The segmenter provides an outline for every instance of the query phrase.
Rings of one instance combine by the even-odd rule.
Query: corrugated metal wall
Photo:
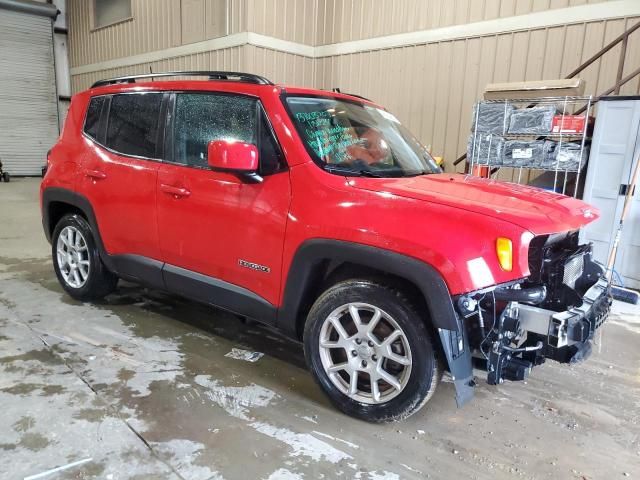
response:
[[[247,25],[248,31],[259,33],[270,36],[309,45],[315,45],[317,41],[317,31],[320,24],[324,21],[319,15],[317,0],[248,0],[248,12]]]
[[[600,2],[609,0],[387,0],[318,0],[318,8],[321,24],[318,30],[318,44],[327,44],[355,40],[386,35],[416,31],[502,18],[547,10]]]
[[[247,0],[132,0],[132,19],[94,30],[92,18],[93,13],[92,0],[67,0],[69,31],[70,57],[71,67],[95,63],[168,48],[218,37],[225,34],[227,20],[224,15],[225,1],[229,2],[228,26],[229,34],[246,31]]]
[[[130,74],[140,74],[149,73],[150,67],[154,72],[169,71],[194,70],[221,70],[258,72],[275,82],[299,85],[313,85],[315,81],[315,63],[313,59],[250,45],[242,46],[184,56],[127,67],[116,68],[72,76],[72,88],[74,92],[80,91],[87,88],[94,82],[100,79],[120,76]]]
[[[277,82],[325,88],[336,87],[374,99],[394,111],[425,144],[431,145],[434,154],[444,156],[448,164],[465,151],[472,104],[479,98],[487,83],[562,78],[639,18],[601,21],[373,51],[315,59],[250,45],[185,56],[127,67],[72,75],[73,91],[82,90],[98,79],[130,73],[148,73],[150,67],[155,71],[190,69],[221,69],[244,70],[264,75]],[[519,15],[550,9],[594,3],[593,0],[229,0],[228,33],[248,31],[309,45],[317,45]],[[220,8],[226,0],[132,0],[133,20],[91,32],[91,1],[69,0],[70,45],[72,67],[163,49],[214,38],[221,33]],[[581,75],[587,82],[587,93],[600,93],[615,82],[619,45]],[[639,30],[631,38],[627,53],[626,74],[640,65],[640,34]],[[640,80],[636,79],[623,88],[623,93],[640,93]]]
[[[316,60],[310,58],[277,51],[250,45],[246,45],[245,50],[246,59],[245,70],[252,72],[258,72],[277,83],[282,83],[291,85],[314,86],[316,79]]]
[[[70,58],[71,67],[98,62],[180,45],[180,3],[173,0],[137,0],[132,2],[132,13],[133,19],[92,31],[92,2],[84,0],[70,0],[67,5],[68,11]]]
[[[487,84],[495,82],[551,79],[563,77],[624,31],[626,27],[640,20],[636,18],[597,22],[423,45],[389,49],[319,59],[317,67],[317,86],[321,88],[340,87],[343,91],[359,93],[388,107],[426,144],[430,144],[435,155],[443,156],[449,164],[466,150],[472,105],[480,98]],[[587,69],[581,76],[587,82],[587,94],[600,93],[615,83],[619,52],[621,47],[617,46],[603,58]],[[640,66],[640,32],[636,32],[629,43],[625,73],[629,73]],[[622,88],[622,94],[640,94],[640,79],[636,79]]]
[[[245,46],[242,46],[178,57],[127,67],[116,68],[72,76],[72,88],[74,92],[80,91],[87,88],[94,82],[100,79],[120,76],[130,74],[140,74],[149,73],[151,67],[153,72],[170,71],[205,70],[222,70],[241,71],[244,67],[244,57],[242,53]]]
[[[322,20],[318,18],[318,0],[136,0],[132,0],[132,19],[112,26],[92,30],[92,0],[69,0],[70,43],[74,45],[72,51],[71,66],[78,66],[216,38],[224,35],[228,25],[228,34],[248,31],[315,46],[317,38],[316,31]],[[229,6],[228,20],[224,13],[227,1]]]

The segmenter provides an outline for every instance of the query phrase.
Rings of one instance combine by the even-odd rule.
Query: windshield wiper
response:
[[[326,164],[324,168],[327,172],[350,176],[351,175],[362,176],[364,171],[360,170],[355,170],[338,166]]]
[[[376,171],[368,170],[360,170],[359,173],[363,176],[375,178],[385,178],[386,176]]]
[[[407,174],[400,170],[389,169],[373,170],[368,170],[364,169],[358,170],[346,168],[328,164],[323,167],[327,172],[349,176],[360,176],[374,178],[398,178],[414,176],[425,174],[427,172],[418,172],[414,174]]]
[[[376,178],[385,178],[386,176],[376,171],[361,169],[363,170],[358,170],[346,168],[341,167],[333,165],[325,165],[324,169],[332,173],[347,175],[353,175]]]
[[[404,177],[414,177],[418,176],[427,175],[434,173],[435,172],[430,172],[425,170],[423,171],[413,173],[405,174]]]

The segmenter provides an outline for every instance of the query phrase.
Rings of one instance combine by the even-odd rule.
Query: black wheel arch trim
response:
[[[46,238],[51,243],[51,237],[56,225],[51,225],[50,210],[52,203],[57,202],[68,204],[76,208],[82,212],[91,226],[100,254],[101,259],[108,269],[115,272],[117,268],[111,256],[107,254],[101,237],[94,211],[88,199],[75,191],[59,187],[48,187],[43,191],[42,198],[42,222]]]
[[[424,297],[433,327],[438,331],[441,345],[456,389],[456,399],[458,406],[462,406],[473,397],[475,383],[473,377],[471,354],[464,325],[456,312],[447,286],[439,272],[432,266],[420,260],[387,250],[362,244],[328,239],[312,239],[302,244],[296,252],[287,275],[283,299],[277,318],[277,327],[291,337],[300,339],[299,322],[306,290],[314,279],[315,273],[323,262],[347,262],[369,267],[400,277],[414,284]]]
[[[420,290],[426,301],[433,327],[451,330],[460,330],[461,324],[455,311],[450,293],[442,277],[434,267],[420,260],[387,250],[362,244],[328,239],[313,239],[305,242],[296,251],[287,276],[283,301],[278,317],[278,326],[291,334],[295,333],[304,292],[316,268],[322,262],[331,261],[355,263],[394,275],[411,282]]]

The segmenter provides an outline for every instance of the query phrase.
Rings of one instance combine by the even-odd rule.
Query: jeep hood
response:
[[[448,206],[478,213],[512,223],[537,235],[556,233],[578,229],[599,217],[599,210],[577,199],[538,188],[466,175],[442,173],[401,178],[378,178],[350,177],[350,183],[353,187],[370,191],[383,192],[394,195]]]

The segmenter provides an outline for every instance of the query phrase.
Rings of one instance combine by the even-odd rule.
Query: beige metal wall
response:
[[[344,91],[361,94],[385,105],[399,116],[436,155],[443,156],[448,164],[465,151],[472,105],[480,97],[487,83],[561,78],[640,18],[636,17],[536,29],[525,31],[317,58],[247,44],[122,67],[71,75],[73,92],[87,88],[95,80],[119,75],[174,70],[244,70],[264,75],[276,82],[326,88],[339,87]],[[225,0],[132,0],[133,19],[110,27],[91,31],[91,0],[68,0],[72,68],[217,38],[227,30],[231,34],[247,31],[308,45],[319,45],[424,29],[431,29],[595,2],[586,0],[229,0],[228,18],[223,15]],[[587,94],[598,94],[614,83],[620,45],[580,75],[587,81]],[[640,66],[640,30],[632,35],[627,52],[626,73]],[[640,78],[623,87],[623,93],[640,94]]]
[[[140,74],[149,73],[151,68],[153,72],[170,71],[201,70],[228,70],[235,71],[242,70],[244,58],[243,51],[244,47],[235,47],[226,49],[171,58],[164,60],[146,63],[134,66],[115,68],[72,76],[72,88],[74,92],[87,88],[94,82],[100,79],[109,78],[130,74]]]
[[[222,36],[226,34],[227,24],[229,34],[246,31],[247,0],[132,0],[132,19],[109,26],[93,30],[93,0],[67,0],[69,32],[70,62],[72,68],[78,66],[155,51]],[[229,5],[228,19],[225,13],[225,4],[228,1]]]
[[[87,88],[94,82],[100,79],[109,78],[130,74],[140,74],[149,73],[151,67],[153,72],[195,70],[218,70],[258,72],[277,83],[286,83],[296,85],[313,85],[316,77],[315,72],[315,64],[314,59],[249,45],[242,46],[178,57],[126,67],[116,68],[72,76],[72,88],[74,92],[80,91]]]
[[[603,2],[609,0],[318,0],[318,8],[320,23],[318,30],[318,44],[326,44],[450,26],[508,17],[553,9]]]
[[[468,23],[578,5],[603,2],[609,0],[132,0],[132,20],[92,31],[92,0],[68,0],[69,22],[72,27],[70,43],[77,43],[78,48],[73,48],[72,66],[88,64],[215,38],[225,35],[227,28],[229,34],[248,31],[309,45],[326,44]],[[224,12],[227,1],[229,5],[228,17]]]
[[[93,0],[68,0],[69,24],[70,62],[72,67],[140,54],[221,37],[225,35],[248,31],[309,45],[315,45],[317,28],[320,24],[317,0],[132,0],[132,19],[107,27],[93,29]],[[228,2],[228,15],[224,10]]]
[[[253,32],[271,36],[277,38],[312,45],[317,44],[317,31],[319,26],[324,21],[319,15],[318,0],[247,0],[247,30]]]
[[[343,91],[355,92],[388,106],[426,144],[430,144],[435,155],[443,156],[449,164],[465,151],[473,103],[481,97],[486,85],[495,82],[551,79],[563,77],[599,50],[640,18],[605,21],[429,44],[330,57],[317,60],[317,86],[321,88],[340,87]],[[587,82],[587,94],[598,94],[615,83],[620,45],[586,70],[581,76]],[[629,43],[625,73],[629,73],[640,66],[640,32],[635,32]],[[621,90],[623,94],[640,94],[640,80],[636,79]]]
[[[306,57],[277,51],[265,48],[248,45],[244,49],[245,55],[245,71],[260,73],[276,83],[303,86],[313,86],[316,82],[316,60]]]

